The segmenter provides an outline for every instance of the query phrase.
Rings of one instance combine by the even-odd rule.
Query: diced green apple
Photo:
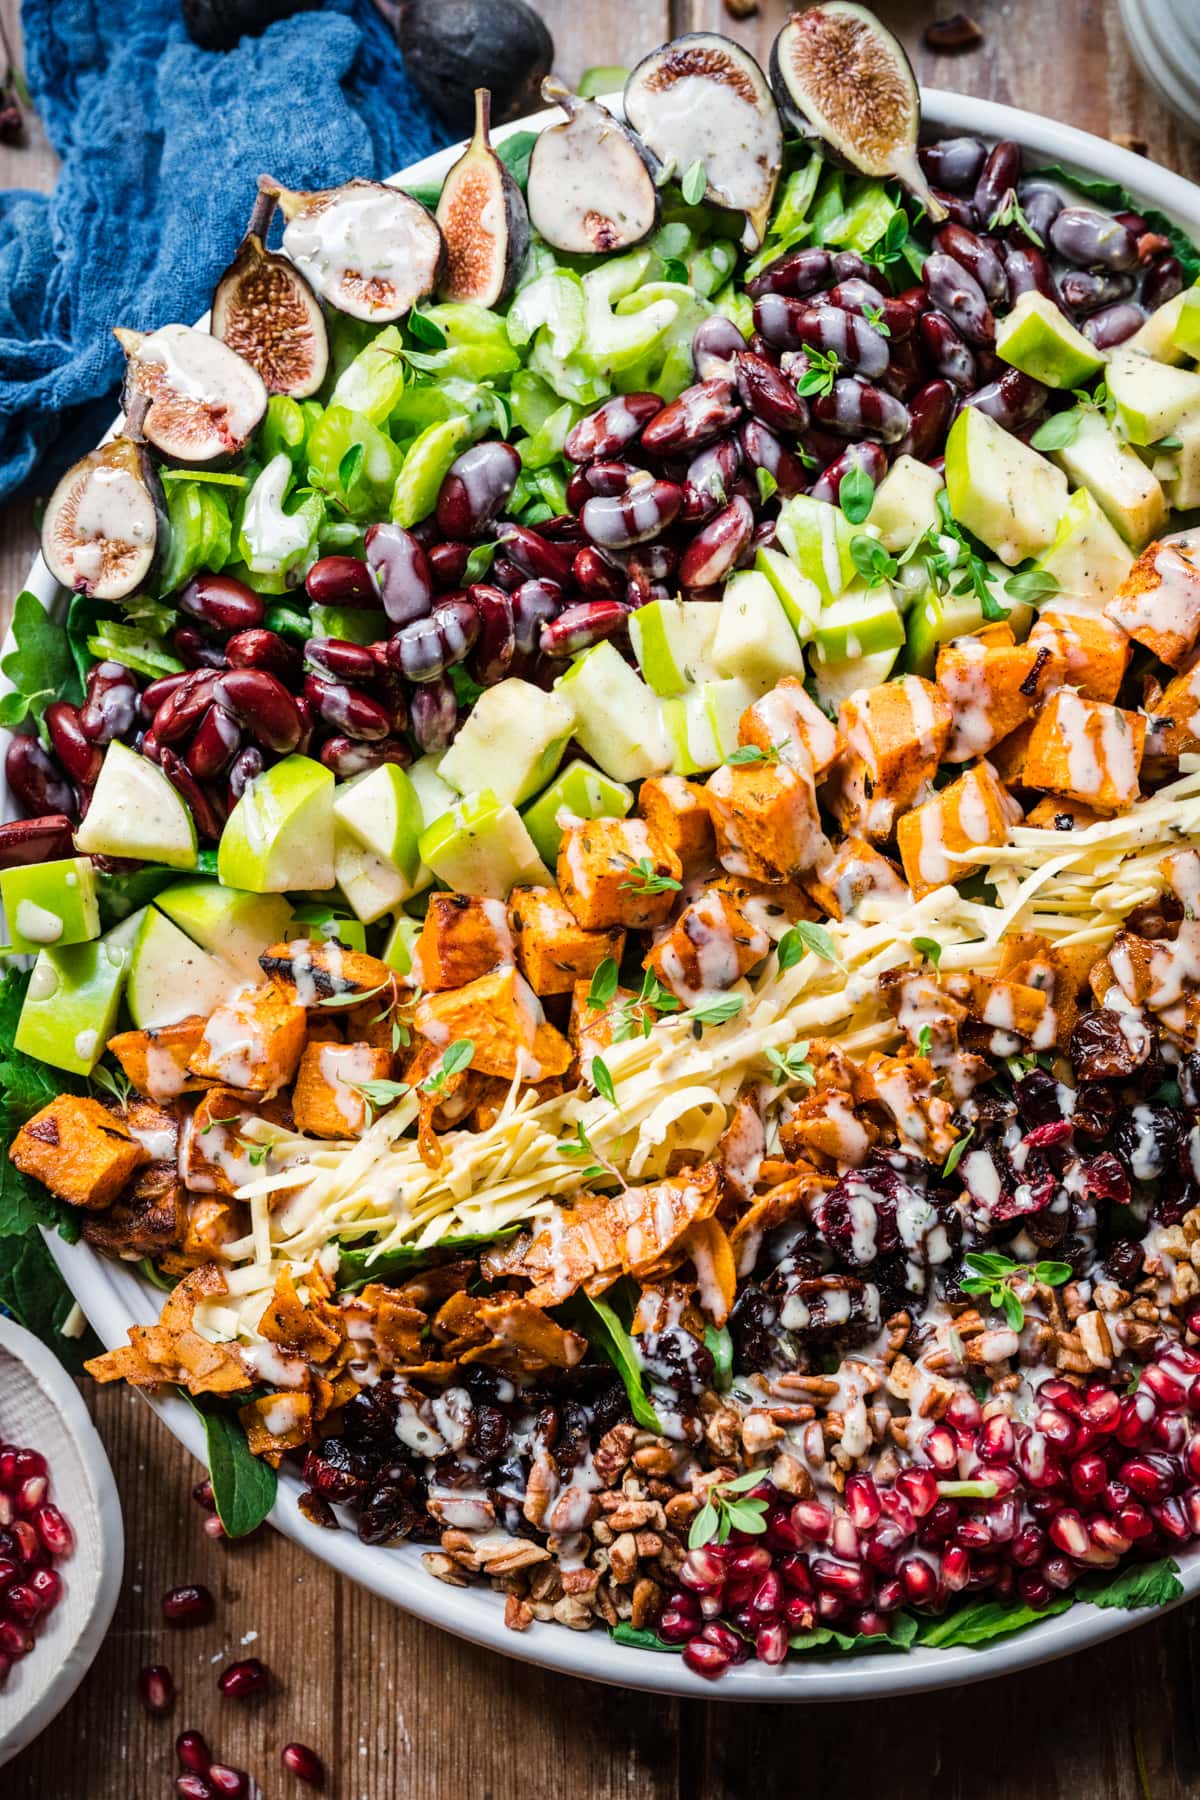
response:
[[[701,696],[709,730],[715,746],[718,765],[727,760],[737,747],[739,722],[746,709],[768,689],[760,682],[751,682],[741,677],[705,683]]]
[[[555,774],[575,723],[574,706],[561,684],[549,693],[529,682],[512,677],[482,691],[469,714],[441,761],[440,778],[465,795],[488,787],[502,801],[516,806],[538,792]]]
[[[1054,453],[1054,459],[1073,485],[1083,486],[1092,494],[1112,524],[1136,552],[1161,531],[1167,522],[1167,503],[1162,486],[1135,451],[1119,437],[1111,425],[1097,411],[1085,411],[1072,441]]]
[[[903,644],[905,637],[904,625],[888,584],[883,582],[872,589],[859,584],[823,609],[813,640],[814,666],[896,650]]]
[[[503,900],[517,884],[550,884],[552,879],[519,813],[509,804],[500,802],[494,792],[485,790],[465,798],[424,832],[420,841],[421,857],[443,884],[461,893]]]
[[[1170,453],[1169,462],[1170,472],[1163,481],[1163,490],[1169,505],[1175,510],[1188,511],[1200,506],[1200,415],[1196,418],[1182,421],[1175,434],[1180,440],[1180,448]]]
[[[975,406],[964,406],[947,437],[945,456],[946,485],[953,516],[991,549],[1009,567],[1045,549],[1053,541],[1067,497],[1067,483],[1061,471]]]
[[[801,642],[806,642],[811,636],[821,609],[821,594],[815,583],[802,574],[793,562],[779,550],[764,546],[756,551],[754,567],[770,581],[794,631]]]
[[[723,760],[712,726],[702,689],[683,695],[669,697],[663,701],[663,723],[671,744],[673,756],[672,772],[684,776],[691,776],[715,769]]]
[[[931,585],[912,605],[906,618],[906,644],[901,663],[904,671],[933,679],[939,646],[957,637],[976,633],[984,623],[980,602],[972,589],[960,595],[951,591],[939,595]]]
[[[730,576],[723,591],[716,634],[713,644],[713,659],[720,674],[772,685],[785,675],[804,675],[803,650],[772,583],[758,570],[746,570]]]
[[[396,909],[413,891],[411,883],[393,862],[370,850],[344,826],[335,823],[334,869],[337,885],[359,920],[367,924]]]
[[[415,945],[422,929],[422,922],[402,912],[397,914],[384,946],[381,959],[399,975],[406,976],[411,972]]]
[[[552,784],[523,810],[522,819],[539,855],[548,867],[555,867],[564,827],[558,823],[560,814],[577,820],[601,817],[625,817],[633,807],[634,796],[631,789],[576,758],[560,772]]]
[[[813,685],[817,700],[828,713],[835,714],[843,701],[853,692],[881,684],[889,677],[898,652],[890,648],[869,656],[850,658],[841,662],[821,663],[814,661]]]
[[[329,905],[318,903],[305,903],[295,909],[285,935],[286,940],[313,939],[336,940],[348,949],[366,952],[366,931],[362,921],[339,912]]]
[[[108,746],[89,809],[75,836],[76,847],[85,854],[131,858],[186,869],[196,866],[197,842],[194,822],[185,802],[158,766],[115,739]]]
[[[657,600],[633,612],[629,619],[630,638],[643,678],[654,692],[661,695],[678,695],[717,673],[711,654],[721,608],[709,601]]]
[[[599,768],[619,782],[632,781],[665,771],[672,765],[656,696],[622,657],[612,642],[602,642],[581,655],[556,683],[555,690],[570,702],[575,712],[574,736]]]
[[[223,887],[218,881],[197,879],[173,885],[156,896],[155,905],[199,947],[220,958],[251,980],[260,978],[259,956],[272,944],[284,939],[293,914],[289,902],[280,895],[255,893]]]
[[[200,947],[163,913],[154,906],[147,908],[130,957],[126,998],[132,1020],[139,1029],[156,1029],[197,1013],[206,1017],[245,981],[244,974]],[[254,971],[261,980],[261,970]]]
[[[1186,289],[1156,309],[1126,344],[1129,349],[1145,354],[1163,363],[1178,365],[1189,359],[1200,360],[1200,284]]]
[[[102,1055],[114,1026],[128,971],[131,951],[143,923],[144,909],[136,912],[102,938],[60,949],[50,947],[39,951],[14,1035],[15,1048],[49,1065],[79,1075],[89,1075]]]
[[[897,459],[879,485],[865,523],[866,527],[875,527],[885,550],[893,554],[898,553],[923,536],[939,519],[936,497],[944,486],[943,478],[937,471],[912,456],[902,455]]]
[[[1093,378],[1103,367],[1107,359],[1068,319],[1050,298],[1033,289],[1022,294],[997,331],[996,354],[1009,364],[1047,386],[1064,389],[1078,388]]]
[[[251,781],[227,820],[218,849],[218,875],[223,885],[263,893],[330,889],[334,884],[334,777],[328,769],[308,757],[291,754]]]
[[[418,841],[424,824],[421,802],[409,774],[397,764],[387,763],[341,784],[335,791],[333,808],[336,824],[366,849],[393,866],[409,884],[414,881],[419,867]]]
[[[1106,378],[1109,393],[1114,403],[1125,434],[1131,443],[1146,446],[1174,433],[1184,419],[1200,410],[1200,372],[1170,366],[1123,347],[1111,355]]]
[[[854,565],[849,545],[856,532],[836,505],[805,495],[796,495],[785,500],[780,510],[777,528],[778,540],[802,575],[815,584],[824,604],[837,598],[854,575]]]
[[[62,858],[45,863],[12,867],[0,872],[0,896],[8,926],[11,949],[32,955],[51,944],[62,948],[97,938],[100,928],[94,865],[87,857]]]
[[[1130,549],[1111,523],[1095,498],[1085,487],[1074,492],[1062,516],[1055,540],[1036,562],[1036,569],[1054,577],[1062,594],[1088,601],[1099,607],[1110,598],[1131,567],[1133,559]]]

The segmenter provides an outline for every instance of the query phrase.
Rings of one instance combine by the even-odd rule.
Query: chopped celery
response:
[[[528,344],[536,331],[544,327],[548,333],[550,346],[556,356],[567,357],[579,346],[584,334],[584,290],[580,277],[567,270],[557,268],[545,272],[519,290],[512,303],[506,321],[509,342],[518,349]]]
[[[692,258],[688,266],[691,286],[700,294],[706,296],[716,292],[730,277],[736,262],[736,250],[728,241],[716,241],[707,246],[697,255]]]
[[[471,437],[478,438],[492,431],[504,431],[506,423],[501,397],[488,387],[456,377],[433,381],[423,376],[406,387],[391,415],[390,426],[396,438],[414,436],[432,424],[453,417],[462,417],[467,421]]]
[[[378,518],[388,503],[403,462],[402,454],[394,442],[364,415],[340,406],[330,406],[311,434],[308,447],[309,478],[313,486],[326,493],[352,517],[364,520]]]
[[[576,358],[584,368],[606,376],[643,359],[676,319],[679,308],[676,299],[658,299],[620,315],[616,309],[618,302],[640,290],[649,273],[653,254],[647,249],[640,249],[589,272],[583,279],[586,325],[582,346]]]
[[[267,462],[280,453],[287,455],[292,462],[298,464],[304,450],[309,424],[298,402],[286,395],[272,395],[269,400],[258,443],[259,452]]]
[[[106,620],[97,621],[94,634],[87,639],[87,648],[91,655],[101,661],[112,660],[152,680],[183,671],[184,665],[167,650],[164,640],[137,627]]]
[[[664,262],[673,259],[686,260],[698,247],[695,235],[685,221],[677,220],[661,226],[650,240],[651,247]]]
[[[587,407],[606,397],[611,390],[611,382],[577,357],[556,357],[545,340],[545,334],[539,332],[528,358],[528,369],[544,380],[559,398],[569,400],[582,407]]]
[[[191,481],[166,483],[169,532],[169,550],[159,583],[159,594],[171,594],[181,587],[201,568],[219,572],[229,560],[232,548],[232,533],[229,498],[220,488]]]
[[[825,241],[835,243],[862,254],[869,250],[882,239],[892,218],[901,210],[880,182],[869,181],[857,185],[857,192],[850,196],[841,219],[829,227]]]
[[[754,331],[753,315],[753,303],[747,293],[729,284],[712,297],[712,309],[730,319],[748,340]]]
[[[388,326],[377,335],[341,373],[331,396],[330,404],[362,414],[379,427],[389,418],[404,391],[407,376],[402,335],[396,326]]]
[[[406,527],[416,524],[433,511],[441,484],[453,461],[473,438],[467,417],[457,416],[433,423],[420,433],[407,450],[391,496],[390,515],[394,522]]]
[[[473,381],[492,379],[514,372],[522,362],[510,344],[505,320],[498,314],[477,305],[448,303],[429,308],[423,316],[441,332],[446,340],[445,347],[431,351],[409,350],[406,354],[412,366],[429,374],[458,376]]]
[[[559,405],[558,397],[542,378],[528,370],[522,370],[513,378],[508,397],[513,419],[523,430],[532,435]]]
[[[823,244],[829,241],[829,233],[838,229],[845,211],[845,181],[841,170],[826,169],[812,212],[811,221],[811,232],[814,243]]]
[[[534,479],[543,501],[550,509],[548,516],[564,515],[568,511],[566,484],[560,472],[556,469],[549,467],[541,467],[534,471]],[[534,523],[527,519],[525,523]]]
[[[578,410],[569,402],[565,402],[544,420],[535,433],[521,442],[518,447],[524,467],[531,470],[541,468],[557,459],[561,454],[566,437],[579,417]]]
[[[282,452],[263,468],[245,502],[238,537],[238,552],[249,570],[258,575],[283,579],[299,576],[314,560],[317,538],[325,509],[319,494],[310,494],[293,513],[286,512],[284,504],[293,473],[290,461]]]
[[[615,384],[623,391],[655,391],[668,401],[676,398],[694,379],[690,345],[695,331],[710,310],[709,304],[690,288],[679,284],[651,283],[617,302],[617,315],[624,318],[668,302],[675,307],[675,316],[668,327],[651,341],[645,356],[637,362],[623,367]]]

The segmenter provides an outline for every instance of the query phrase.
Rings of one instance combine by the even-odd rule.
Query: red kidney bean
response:
[[[722,435],[740,418],[742,408],[734,401],[730,383],[720,379],[712,379],[693,385],[657,414],[642,431],[641,447],[653,456],[666,456],[693,452]]]
[[[811,247],[792,251],[769,264],[747,285],[752,300],[767,294],[780,294],[801,298],[826,288],[834,278],[832,254],[823,248]]]
[[[1176,296],[1185,286],[1185,274],[1181,264],[1174,254],[1160,256],[1149,265],[1143,278],[1140,298],[1143,306],[1152,311]]]
[[[479,615],[464,594],[441,599],[430,618],[411,621],[389,640],[388,657],[393,667],[408,680],[418,683],[428,682],[443,674],[447,668],[463,660],[478,638],[481,629]]]
[[[319,675],[334,681],[356,683],[371,682],[378,672],[378,665],[367,647],[339,639],[317,637],[308,639],[304,647],[305,662]]]
[[[509,558],[498,553],[493,559],[489,573],[491,582],[507,591],[514,591],[526,577],[526,572]]]
[[[311,708],[301,692],[290,695],[300,724],[300,738],[295,748],[296,754],[309,755],[315,728],[315,719]]]
[[[407,528],[412,538],[426,551],[442,539],[442,535],[434,513]]]
[[[187,738],[214,697],[218,677],[216,672],[204,670],[190,672],[180,684],[175,687],[154,713],[152,722],[155,737],[160,744],[172,745]]]
[[[742,456],[738,440],[731,435],[703,449],[689,464],[683,485],[684,500],[681,518],[689,522],[699,522],[708,518],[727,502],[732,485],[740,470]],[[743,420],[742,431],[748,422]]]
[[[775,518],[768,517],[760,520],[756,526],[751,538],[747,553],[751,559],[758,548],[771,548],[775,546],[777,533],[777,522]]]
[[[602,600],[578,604],[567,608],[556,618],[542,627],[539,645],[543,654],[556,659],[573,655],[617,634],[624,629],[630,609],[619,601]]]
[[[160,754],[157,739],[152,729],[148,729],[135,739],[135,749],[147,760],[158,763]]]
[[[255,746],[247,746],[235,756],[228,773],[227,787],[230,804],[234,805],[242,796],[247,785],[263,772],[264,760],[261,751]]]
[[[539,534],[553,542],[568,543],[577,548],[585,542],[586,538],[578,519],[573,513],[567,512],[542,521],[538,526]]]
[[[886,369],[889,358],[888,340],[862,317],[824,301],[808,303],[798,302],[783,296],[769,295],[754,303],[755,322],[768,340],[785,349],[813,349],[835,354],[841,366],[858,371],[868,377],[878,377]]]
[[[515,523],[501,523],[497,535],[507,557],[525,576],[548,579],[563,583],[569,580],[573,558],[572,546],[553,543],[536,531]]]
[[[1138,237],[1137,244],[1139,264],[1144,267],[1161,255],[1170,250],[1170,239],[1158,233],[1147,232]]]
[[[935,249],[958,263],[972,275],[988,300],[992,302],[1002,302],[1007,300],[1007,279],[1000,257],[989,243],[977,234],[953,223],[947,223],[935,234],[933,240]]]
[[[748,347],[752,353],[777,367],[781,366],[781,360],[783,353],[778,346],[771,343],[758,331],[753,331],[751,335]]]
[[[916,339],[909,337],[893,345],[888,368],[880,379],[880,384],[898,398],[906,402],[928,378],[929,372],[923,351]]]
[[[878,273],[857,253],[847,250],[839,250],[832,253],[831,264],[833,283],[842,283],[851,280],[875,281]]]
[[[676,569],[680,556],[679,546],[667,540],[645,542],[630,549],[611,550],[607,554],[613,564],[629,573],[635,573],[644,581],[657,581],[667,579]]]
[[[600,598],[618,598],[623,594],[625,584],[620,574],[595,547],[588,545],[577,551],[572,567],[573,582],[586,594]]]
[[[895,297],[883,293],[872,282],[853,279],[835,285],[828,293],[828,302],[842,310],[861,316],[877,326],[881,323],[891,344],[907,339],[914,329],[918,312],[928,304],[927,298],[920,289],[923,306],[914,306],[903,296]]]
[[[808,472],[798,456],[794,455],[768,428],[755,419],[744,420],[739,430],[740,446],[747,465],[753,469],[763,468],[774,478],[779,492],[785,497],[804,491],[808,484]]]
[[[1049,391],[1040,383],[1014,368],[966,396],[964,404],[975,406],[1010,432],[1028,423],[1042,411]]]
[[[521,468],[520,458],[514,447],[500,440],[486,440],[470,447],[455,460],[442,482],[437,501],[436,516],[439,529],[447,537],[455,539],[475,539],[499,515],[512,492]]]
[[[1001,140],[994,145],[988,154],[972,194],[972,203],[984,227],[990,227],[993,219],[1002,206],[1007,194],[1016,189],[1021,167],[1021,153],[1018,145],[1011,140]]]
[[[372,647],[372,655],[375,666],[372,697],[378,700],[388,716],[391,734],[397,735],[404,732],[408,725],[408,688],[402,677],[391,667],[386,658],[386,644],[378,655],[376,647]]]
[[[89,669],[86,682],[85,700],[80,712],[80,727],[86,737],[95,744],[106,745],[115,738],[125,739],[134,729],[139,713],[139,692],[136,678],[124,665],[107,659]]]
[[[894,297],[896,302],[908,308],[912,315],[914,330],[920,316],[931,308],[929,298],[923,284],[917,283],[903,290]]]
[[[793,383],[789,382],[775,366],[748,351],[743,351],[736,358],[736,383],[739,397],[749,413],[773,430],[797,434],[805,429],[808,423],[808,408]]]
[[[733,321],[715,312],[703,320],[693,334],[691,350],[694,370],[699,380],[718,379],[731,380],[733,376],[737,356],[747,348],[745,338]]]
[[[922,169],[930,182],[957,191],[973,191],[983,168],[987,153],[984,143],[978,138],[966,136],[939,140],[921,147],[918,154]]]
[[[337,735],[327,739],[318,752],[318,760],[339,779],[347,779],[391,762],[407,768],[413,759],[408,746],[393,738],[370,743],[354,739],[344,735]]]
[[[909,401],[910,425],[908,432],[897,447],[898,454],[906,454],[926,462],[941,450],[954,415],[958,396],[955,387],[942,377],[925,384]]]
[[[319,558],[309,570],[305,578],[306,591],[313,604],[372,607],[378,604],[378,592],[367,563],[357,557],[335,554]]]
[[[1040,241],[1039,248],[1045,250],[1049,244],[1051,227],[1064,205],[1061,194],[1054,188],[1038,182],[1023,182],[1018,186],[1017,195],[1023,213],[1030,229]],[[1029,243],[1029,236],[1017,224],[1008,228],[1010,239],[1017,243]]]
[[[1110,215],[1089,207],[1067,206],[1059,212],[1050,229],[1050,240],[1056,250],[1069,262],[1077,267],[1120,273],[1134,269],[1138,261],[1137,237],[1128,228]]]
[[[1050,263],[1042,251],[1034,247],[1010,245],[1005,246],[1003,256],[1010,299],[1013,303],[1025,292],[1036,291],[1052,301],[1061,311],[1063,303],[1055,282]]]
[[[577,514],[593,494],[610,495],[624,491],[637,470],[637,465],[619,460],[609,460],[579,466],[573,471],[567,483],[566,492],[568,504]]]
[[[141,693],[139,700],[141,716],[148,723],[162,704],[190,678],[190,672],[185,671],[159,678],[149,683]],[[81,712],[81,729],[83,724],[83,716]]]
[[[191,772],[200,781],[212,780],[225,772],[242,745],[242,733],[235,720],[220,705],[212,705],[204,714],[187,750],[185,759]]]
[[[72,853],[73,844],[71,819],[60,813],[27,818],[0,825],[0,869],[27,866],[68,856]]]
[[[290,754],[298,748],[304,724],[293,697],[275,676],[264,670],[229,670],[218,676],[211,690],[212,697],[233,716],[255,742],[280,755]],[[161,740],[162,733],[156,717],[155,728]]]
[[[624,548],[655,536],[672,524],[682,508],[684,490],[675,483],[647,477],[618,496],[594,496],[586,502],[581,515],[584,527],[593,542],[605,549]]]
[[[235,669],[254,668],[266,669],[286,683],[298,679],[301,659],[298,652],[277,633],[264,629],[256,629],[237,634],[228,640],[225,647],[228,666]]]
[[[1080,328],[1083,334],[1099,349],[1110,349],[1125,341],[1139,329],[1146,318],[1142,308],[1130,301],[1112,305],[1094,313],[1084,320]]]
[[[81,786],[92,787],[98,779],[105,755],[100,746],[89,741],[80,728],[78,709],[67,702],[57,701],[46,707],[44,717],[54,751],[70,779]]]
[[[1064,273],[1061,279],[1061,292],[1064,302],[1075,314],[1087,314],[1129,297],[1135,288],[1135,279],[1131,274],[1071,270]]]
[[[480,626],[479,634],[466,662],[468,674],[483,687],[495,685],[509,673],[516,648],[514,609],[511,595],[501,588],[485,583],[477,583],[468,589],[468,599],[478,615]]]
[[[226,667],[226,656],[221,646],[205,638],[199,630],[190,626],[177,626],[171,635],[172,649],[177,657],[191,670],[217,670]]]
[[[447,541],[429,547],[425,554],[434,589],[441,591],[452,591],[460,587],[464,578],[472,546],[461,542]]]
[[[364,539],[367,562],[380,601],[390,622],[402,625],[428,615],[432,604],[433,582],[425,551],[411,532],[396,524],[384,522],[371,525]]]
[[[867,441],[844,449],[827,467],[810,489],[812,496],[838,505],[842,481],[855,467],[864,470],[875,484],[879,483],[888,470],[887,457],[879,445]]]
[[[1142,215],[1130,210],[1119,210],[1113,216],[1137,238],[1150,231],[1148,220]]]
[[[305,679],[304,696],[318,717],[339,732],[359,740],[371,742],[385,739],[391,732],[391,720],[387,711],[380,703],[357,688],[310,673]]]
[[[532,578],[511,594],[516,659],[527,659],[538,649],[541,626],[558,615],[563,606],[563,592],[557,583]],[[591,548],[579,551],[578,556],[598,556]],[[618,588],[620,579],[616,571],[609,568],[609,572]]]
[[[941,205],[950,221],[972,231],[980,229],[981,223],[979,214],[970,200],[959,194],[932,185],[930,191],[937,202]]]
[[[992,346],[995,340],[995,319],[982,290],[972,274],[954,259],[936,251],[925,260],[923,278],[933,305],[948,317],[960,335],[973,345]]]
[[[209,792],[195,777],[182,758],[169,749],[163,748],[160,753],[159,764],[172,785],[184,800],[192,816],[199,837],[202,841],[215,842],[219,839],[224,822],[222,814]]]
[[[754,509],[746,499],[736,495],[733,500],[697,531],[685,550],[678,565],[678,576],[681,587],[710,586],[720,582],[732,569],[749,540],[755,525]]]
[[[806,459],[805,466],[810,474],[821,471],[843,451],[844,444],[835,434],[811,425],[802,436],[799,446]]]
[[[438,753],[448,748],[456,733],[458,722],[458,705],[453,683],[444,674],[420,686],[412,698],[412,726],[413,734],[420,749],[427,754]]]
[[[228,575],[201,571],[185,586],[177,598],[178,609],[216,633],[225,635],[261,626],[266,608],[260,596],[244,583]]]
[[[852,377],[844,377],[835,381],[832,393],[813,397],[812,412],[817,422],[842,435],[876,437],[887,443],[900,441],[910,427],[907,406],[883,389]]]
[[[614,396],[577,422],[564,440],[563,455],[571,462],[580,463],[613,458],[636,438],[646,424],[663,409],[663,401],[658,394],[640,392]]]

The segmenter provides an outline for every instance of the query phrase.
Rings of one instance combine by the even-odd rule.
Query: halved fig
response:
[[[145,582],[154,563],[160,535],[165,535],[164,512],[158,480],[146,450],[130,436],[119,436],[86,455],[62,476],[46,505],[41,528],[41,551],[54,577],[65,586],[103,600],[119,600],[130,596]]]
[[[446,243],[446,267],[438,289],[440,299],[451,302],[473,303],[490,308],[508,297],[514,288],[530,242],[529,214],[519,186],[490,145],[490,94],[487,88],[475,89],[475,131],[468,148],[447,174],[435,215]]]
[[[329,357],[328,331],[321,305],[309,282],[290,259],[265,248],[264,241],[276,203],[272,194],[260,193],[244,238],[235,257],[218,281],[212,304],[211,333],[256,368],[270,394],[282,394],[303,400],[318,391],[327,372]]]
[[[782,165],[782,125],[769,83],[753,56],[729,39],[717,33],[693,33],[679,37],[645,57],[630,74],[624,92],[626,119],[655,157],[681,177],[698,162],[706,176],[705,198],[716,206],[748,215],[743,247],[754,249],[761,243]]]
[[[311,192],[287,190],[267,176],[259,177],[260,191],[276,198],[287,221],[282,246],[321,297],[338,310],[367,322],[382,323],[398,320],[435,289],[444,264],[445,247],[440,228],[425,207],[398,188],[366,179],[355,179],[337,188]]]
[[[626,127],[598,103],[580,98],[553,77],[542,82],[542,97],[567,113],[567,123],[543,130],[531,154],[527,187],[529,217],[535,230],[554,248],[573,254],[592,254],[624,249],[642,241],[656,226],[660,209],[652,156]]]
[[[142,434],[164,457],[184,465],[200,466],[239,452],[265,415],[268,397],[261,375],[240,355],[207,332],[179,324],[167,324],[148,334],[116,327],[114,333],[127,355],[125,403],[128,412],[139,394],[148,398]]]
[[[866,7],[849,0],[825,0],[800,12],[793,12],[773,43],[770,61],[771,82],[783,113],[802,132],[820,137],[841,161],[858,172],[877,178],[894,177],[921,199],[930,217],[936,221],[946,217],[945,208],[932,196],[918,163],[916,151],[920,121],[920,93],[910,63],[899,41]]]

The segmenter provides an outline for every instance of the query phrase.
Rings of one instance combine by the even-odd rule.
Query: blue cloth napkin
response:
[[[357,175],[383,177],[426,154],[447,137],[409,82],[393,37],[369,0],[328,0],[322,11],[294,15],[225,53],[202,51],[187,38],[175,0],[23,0],[27,74],[35,103],[64,166],[51,196],[16,190],[0,194],[0,498],[28,482],[40,491],[100,437],[110,421],[124,360],[111,331],[115,325],[146,329],[174,320],[189,323],[207,309],[216,279],[237,248],[264,170],[294,188],[322,188]]]

